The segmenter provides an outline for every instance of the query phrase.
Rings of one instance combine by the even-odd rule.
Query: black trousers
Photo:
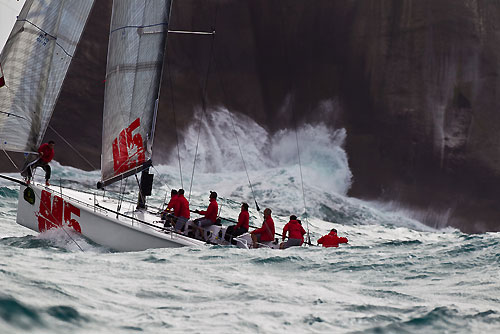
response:
[[[45,180],[49,180],[51,176],[51,167],[46,163],[41,160],[39,160],[33,164],[32,165],[27,167],[25,172],[23,176],[27,176],[30,180],[32,177],[32,171],[34,171],[36,167],[41,167],[45,172]]]
[[[226,241],[230,242],[235,245],[237,243],[231,239],[233,239],[233,238],[241,235],[247,232],[248,232],[248,230],[242,227],[236,228],[236,225],[232,225],[227,228],[226,232],[224,237]]]

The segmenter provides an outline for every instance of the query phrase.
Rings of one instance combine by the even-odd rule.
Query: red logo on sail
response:
[[[140,126],[140,118],[137,118],[125,129],[121,131],[119,137],[114,140],[112,145],[113,153],[114,170],[115,174],[119,174],[140,165],[145,162],[145,154],[142,136],[138,133],[132,136],[132,132]]]
[[[78,222],[74,217],[80,217],[80,209],[65,201],[60,197],[54,195],[53,201],[50,192],[42,190],[38,218],[38,227],[40,232],[53,228],[64,226],[69,226],[81,234],[81,228]]]

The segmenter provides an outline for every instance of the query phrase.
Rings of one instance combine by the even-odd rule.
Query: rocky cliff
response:
[[[419,218],[432,225],[450,224],[470,233],[500,229],[500,213],[498,209],[500,174],[500,2],[488,0],[276,0],[183,0],[174,2],[171,29],[202,30],[216,29],[217,37],[170,35],[166,62],[170,65],[165,71],[159,125],[174,121],[168,109],[175,105],[179,130],[189,124],[195,107],[200,106],[208,71],[207,99],[208,105],[225,105],[229,110],[246,114],[271,130],[293,126],[297,122],[324,122],[333,128],[345,127],[347,131],[346,149],[354,179],[351,196],[394,201],[423,213]],[[54,116],[53,127],[99,167],[99,154],[102,101],[110,2],[99,0],[70,72]],[[62,143],[58,146],[57,161],[84,168],[88,167]],[[155,145],[164,149],[173,142],[173,131],[163,131],[157,134]]]

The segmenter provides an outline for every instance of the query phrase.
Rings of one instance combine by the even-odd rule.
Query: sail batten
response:
[[[23,152],[29,152],[36,151],[42,140],[53,112],[66,75],[93,5],[94,0],[68,0],[64,1],[54,0],[41,1],[27,0],[24,5],[4,48],[0,57],[0,63],[4,72],[5,86],[0,87],[0,148],[8,151]]]
[[[153,132],[155,113],[155,105],[159,91],[170,9],[170,1],[150,0],[122,0],[113,2],[113,11],[110,31],[103,117],[102,151],[101,160],[101,184],[108,184],[122,175],[128,175],[130,171],[136,171],[150,161],[152,153],[150,149]]]

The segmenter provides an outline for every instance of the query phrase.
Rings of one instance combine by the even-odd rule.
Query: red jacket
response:
[[[249,226],[249,212],[247,211],[241,211],[238,218],[238,222],[236,226],[236,228],[243,228],[247,230],[248,232]]]
[[[174,214],[179,211],[178,207],[179,203],[178,199],[178,195],[173,195],[170,200],[164,212],[174,212]]]
[[[283,241],[285,238],[288,231],[289,233],[289,238],[294,239],[302,239],[303,242],[303,237],[306,233],[306,232],[300,223],[296,220],[289,220],[291,221],[284,226],[282,235]]]
[[[216,199],[212,198],[210,199],[210,203],[206,211],[199,211],[198,213],[206,216],[204,217],[210,220],[214,223],[216,222],[218,213],[218,205]]]
[[[54,155],[54,150],[50,147],[48,143],[44,143],[39,147],[38,151],[41,155],[41,158],[40,158],[43,162],[48,163],[53,159]]]
[[[183,196],[185,195],[178,195],[177,202],[177,210],[179,211],[174,211],[174,215],[178,217],[183,217],[189,219],[190,217],[189,204],[188,200]]]
[[[347,243],[348,239],[344,237],[338,237],[336,232],[331,232],[327,235],[323,236],[318,240],[318,244],[323,244],[323,247],[338,247],[340,243]]]
[[[273,241],[274,239],[275,229],[274,222],[271,216],[268,216],[263,223],[262,227],[255,230],[250,233],[255,234],[260,234],[261,236],[261,241]]]

